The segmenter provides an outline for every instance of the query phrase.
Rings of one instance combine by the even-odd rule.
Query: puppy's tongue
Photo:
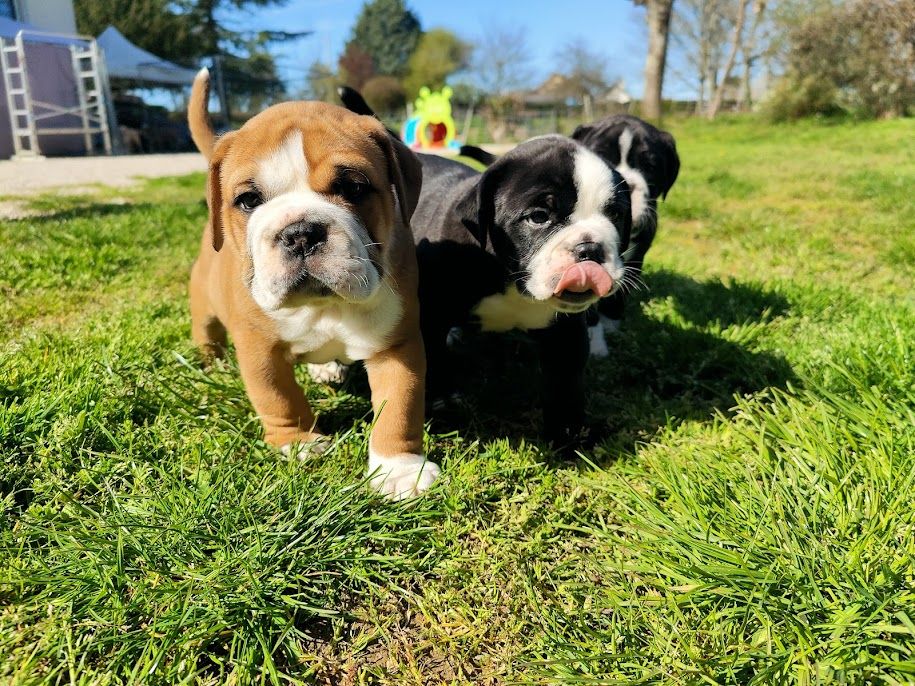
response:
[[[563,272],[554,290],[554,294],[557,295],[566,290],[577,293],[591,291],[600,297],[604,297],[610,292],[613,283],[611,277],[603,267],[594,261],[584,261],[573,264]]]

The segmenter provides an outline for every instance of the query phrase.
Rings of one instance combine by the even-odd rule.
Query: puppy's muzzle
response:
[[[605,254],[603,246],[599,243],[591,241],[587,241],[576,244],[573,248],[572,253],[576,262],[592,261],[598,263],[603,263],[605,260]]]
[[[570,271],[575,274],[564,273],[560,278],[556,289],[555,296],[564,302],[574,305],[582,305],[596,300],[603,293],[597,292],[598,288],[587,275],[593,269],[596,273],[604,268],[596,267],[605,261],[605,252],[602,244],[592,241],[583,241],[573,246],[570,251],[576,265],[581,265],[586,262],[582,267],[573,267]],[[613,282],[611,278],[607,277],[611,288]]]
[[[275,240],[284,260],[288,266],[287,292],[313,296],[331,296],[332,290],[325,281],[314,273],[319,263],[314,261],[323,259],[318,253],[328,240],[328,227],[326,223],[318,221],[311,221],[303,219],[288,225],[277,234]]]
[[[309,221],[299,221],[288,226],[279,233],[277,238],[287,259],[300,260],[313,254],[323,245],[327,242],[328,233],[326,224]]]
[[[612,290],[614,283],[613,279],[602,265],[606,252],[600,243],[587,240],[574,245],[569,251],[575,261],[558,276],[553,292],[555,297],[569,305],[584,306],[606,295]]]

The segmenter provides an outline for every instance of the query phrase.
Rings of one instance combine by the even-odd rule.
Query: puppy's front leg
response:
[[[293,449],[303,456],[308,452],[320,452],[323,445],[323,436],[315,430],[315,418],[302,390],[295,379],[293,363],[287,356],[284,346],[276,342],[265,341],[254,335],[249,334],[234,337],[241,374],[254,408],[264,425],[266,441],[288,453]]]
[[[424,389],[426,365],[422,342],[418,335],[409,340],[381,352],[365,361],[371,392],[372,403],[375,414],[375,423],[369,442],[369,471],[372,486],[381,493],[398,500],[415,496],[429,488],[440,472],[439,465],[425,459],[423,452]]]
[[[578,438],[584,423],[584,371],[588,356],[588,333],[584,314],[560,315],[552,325],[544,329],[531,332],[538,344],[543,378],[544,437],[558,446],[568,446]]]

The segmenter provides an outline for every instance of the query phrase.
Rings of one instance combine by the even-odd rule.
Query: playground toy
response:
[[[450,98],[454,92],[446,85],[440,92],[433,92],[427,87],[422,87],[414,104],[414,116],[405,122],[402,133],[402,139],[410,148],[419,149],[440,148],[444,147],[456,150],[460,149],[460,143],[455,140],[455,124],[453,119]]]

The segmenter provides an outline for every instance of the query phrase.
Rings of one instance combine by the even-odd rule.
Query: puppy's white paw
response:
[[[349,367],[337,361],[333,361],[323,364],[313,364],[309,363],[307,366],[309,374],[313,380],[319,383],[331,383],[340,384],[345,380]]]
[[[284,445],[280,449],[284,455],[300,460],[304,460],[321,455],[327,451],[332,444],[332,438],[325,436],[321,436],[311,441],[298,441]]]
[[[370,449],[368,471],[371,486],[380,493],[394,500],[400,500],[415,497],[428,489],[439,475],[441,470],[437,464],[420,455],[407,454],[390,457],[375,455]]]
[[[609,354],[609,350],[605,339],[603,325],[600,322],[588,328],[589,344],[590,356],[597,358],[606,358]]]

